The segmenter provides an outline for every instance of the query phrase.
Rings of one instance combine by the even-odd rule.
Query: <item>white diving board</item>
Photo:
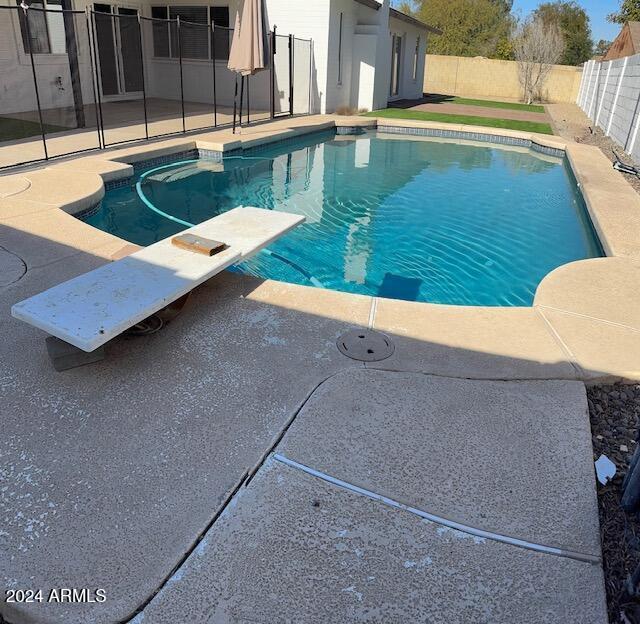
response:
[[[124,258],[72,279],[12,306],[12,316],[36,327],[86,352],[92,352],[119,334],[160,310],[231,265],[247,259],[304,221],[304,217],[288,213],[249,207],[238,207],[182,232],[224,242],[228,247],[215,255],[209,256],[182,249],[172,244],[170,238],[162,240]]]

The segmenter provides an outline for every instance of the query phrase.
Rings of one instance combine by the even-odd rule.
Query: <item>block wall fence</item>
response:
[[[577,104],[593,122],[600,129],[636,160],[640,160],[640,141],[638,136],[640,129],[640,54],[610,61],[589,61],[585,66],[577,98]]]
[[[459,96],[518,100],[522,100],[522,90],[518,78],[517,62],[489,59],[482,57],[466,57],[435,55],[428,54],[425,60],[424,91],[429,94],[442,94]],[[541,93],[542,101],[551,103],[564,102],[575,102],[581,81],[582,67],[554,65]]]

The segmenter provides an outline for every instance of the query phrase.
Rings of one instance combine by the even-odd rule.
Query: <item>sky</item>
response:
[[[621,4],[621,0],[577,0],[578,4],[582,6],[588,14],[591,21],[592,34],[595,44],[601,39],[613,41],[619,32],[621,26],[609,23],[606,19],[607,15],[618,10]],[[540,4],[543,0],[514,0],[514,9],[521,17],[525,17]],[[401,0],[392,0],[392,5],[399,6]]]
[[[617,35],[621,27],[616,24],[611,24],[606,21],[607,15],[618,10],[621,3],[619,0],[577,0],[578,4],[582,6],[588,14],[591,21],[592,35],[595,42],[601,39],[612,41]],[[542,0],[514,0],[514,10],[518,11],[524,17],[539,5]]]

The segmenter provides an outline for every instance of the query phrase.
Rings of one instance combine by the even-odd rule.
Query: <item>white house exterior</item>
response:
[[[369,110],[385,108],[389,100],[418,98],[422,96],[427,36],[433,29],[391,8],[388,0],[316,0],[304,3],[304,8],[298,11],[292,9],[297,4],[289,0],[266,0],[268,18],[271,26],[276,25],[279,32],[291,32],[300,37],[311,38],[314,43],[314,58],[317,86],[316,112],[332,112],[341,107],[365,108]],[[399,55],[399,71],[393,73],[398,76],[397,89],[392,89],[392,46],[395,42]]]
[[[51,13],[32,11],[31,29],[34,69],[25,48],[26,32],[20,10],[0,10],[0,117],[37,110],[33,86],[33,69],[38,80],[40,103],[47,124],[47,110],[72,108],[80,90],[84,106],[95,103],[92,76],[89,37],[97,41],[99,67],[96,82],[103,102],[131,101],[142,97],[142,84],[146,89],[146,97],[172,101],[180,100],[180,75],[173,34],[149,21],[143,21],[142,51],[131,30],[110,34],[110,27],[99,22],[90,28],[83,14],[74,16],[78,52],[77,59],[80,81],[71,81],[70,57],[65,48],[65,30],[60,8],[98,11],[103,22],[125,23],[126,19],[111,20],[110,15],[134,16],[175,18],[203,23],[203,31],[194,35],[183,30],[184,47],[182,92],[187,102],[211,101],[212,44],[207,41],[206,29],[212,23],[233,25],[240,0],[117,0],[101,2],[82,0],[32,0],[33,8],[45,6]],[[289,0],[265,0],[267,26],[282,36],[291,33],[297,37],[312,40],[311,44],[296,43],[299,49],[294,68],[294,113],[329,113],[344,107],[372,110],[386,107],[388,101],[419,98],[422,94],[427,36],[433,29],[391,8],[388,0],[312,0],[308,2]],[[226,70],[225,44],[216,45],[220,58],[216,59],[218,103],[232,105],[235,76]],[[288,111],[288,55],[282,51],[276,58],[277,111]],[[252,106],[269,110],[268,71],[252,78]],[[135,77],[143,63],[144,80]],[[4,0],[7,6],[15,7],[14,1]]]

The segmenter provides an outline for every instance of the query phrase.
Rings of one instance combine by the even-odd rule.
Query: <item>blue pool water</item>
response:
[[[374,133],[338,137],[331,131],[225,158],[222,164],[206,160],[184,161],[149,172],[139,185],[147,201],[163,212],[195,224],[242,204],[306,215],[306,222],[249,261],[234,270],[266,278],[376,296],[437,303],[497,306],[531,305],[536,287],[548,272],[570,261],[603,255],[571,173],[563,160],[523,148],[422,137]],[[135,188],[139,173],[130,186],[108,191],[99,210],[85,219],[94,226],[144,246],[182,230],[184,226],[157,215],[142,202]]]

